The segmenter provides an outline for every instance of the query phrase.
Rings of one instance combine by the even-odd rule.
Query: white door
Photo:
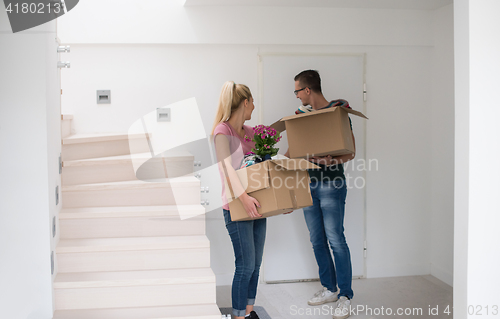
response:
[[[294,94],[294,76],[303,70],[310,69],[318,70],[321,77],[323,94],[327,100],[346,99],[352,108],[365,114],[363,98],[364,70],[364,55],[319,55],[315,56],[281,55],[260,55],[261,79],[260,122],[268,125],[285,116],[292,115],[301,104]],[[268,218],[268,225],[263,268],[265,282],[293,281],[318,278],[318,271],[303,214],[302,209],[290,214]],[[351,253],[353,277],[360,277],[365,275],[364,255],[365,226],[365,208],[364,172],[352,169],[365,160],[365,120],[355,116],[351,116],[356,143],[356,159],[345,166],[348,189],[344,226],[346,237]],[[288,147],[285,130],[282,141],[278,144],[280,154],[284,154]]]

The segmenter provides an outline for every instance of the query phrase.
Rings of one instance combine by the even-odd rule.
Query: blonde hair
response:
[[[236,110],[245,99],[249,100],[252,96],[249,88],[245,85],[241,84],[237,84],[233,81],[227,81],[223,85],[219,99],[217,111],[211,133],[213,135],[216,126],[220,123],[227,121],[231,116],[232,112]]]

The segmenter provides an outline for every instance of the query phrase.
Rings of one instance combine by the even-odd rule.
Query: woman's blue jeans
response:
[[[260,268],[262,261],[266,232],[266,218],[247,221],[242,221],[232,222],[229,210],[223,209],[225,223],[232,242],[235,259],[235,272],[232,285],[232,307],[234,316],[245,316],[246,312],[246,305],[254,305],[256,295]]]
[[[353,297],[353,292],[351,287],[352,281],[352,271],[350,251],[344,236],[344,225],[345,201],[347,193],[347,187],[344,179],[335,179],[332,181],[312,181],[310,184],[311,194],[313,201],[313,205],[305,208],[303,208],[305,220],[310,234],[310,239],[319,269],[319,275],[321,284],[329,290],[333,292],[337,292],[337,285],[340,290],[339,296]],[[333,253],[335,264],[333,262],[328,244],[328,242]]]

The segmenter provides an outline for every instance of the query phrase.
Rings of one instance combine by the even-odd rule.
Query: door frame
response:
[[[367,113],[367,97],[366,70],[367,56],[366,52],[350,53],[332,53],[310,52],[298,52],[276,51],[275,52],[257,53],[258,63],[258,119],[259,123],[263,123],[264,117],[264,109],[263,105],[264,95],[263,66],[263,57],[270,56],[323,57],[361,57],[362,59],[363,99],[361,112],[366,115]],[[364,246],[363,265],[363,274],[360,276],[354,276],[353,279],[359,279],[367,277],[367,222],[367,195],[366,190],[367,178],[366,169],[361,173],[365,181],[365,186],[362,191],[363,192],[364,200],[362,215],[363,221],[363,227],[362,234]],[[271,281],[266,281],[265,276],[265,271],[261,271],[260,282],[273,283],[296,282],[311,281],[309,280],[293,280]],[[365,163],[367,156],[366,149],[367,127],[366,121],[363,121],[363,135],[364,142],[362,146]],[[265,260],[263,260],[261,268],[265,269],[266,265]]]

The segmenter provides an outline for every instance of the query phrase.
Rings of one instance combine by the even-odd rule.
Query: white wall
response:
[[[434,39],[435,43],[431,75],[432,81],[431,104],[426,105],[432,109],[430,115],[432,119],[432,148],[430,160],[431,178],[431,249],[431,274],[450,285],[453,285],[453,235],[454,171],[454,102],[453,15],[453,4],[434,11]]]
[[[222,84],[229,79],[233,79],[239,83],[247,83],[255,92],[257,88],[257,48],[248,46],[210,45],[91,45],[71,44],[71,69],[62,73],[62,103],[63,113],[74,114],[73,127],[78,133],[91,132],[106,132],[127,131],[129,126],[140,117],[160,107],[188,98],[196,97],[205,128],[209,134],[213,121],[213,112]],[[111,104],[96,104],[96,93],[97,89],[111,89]]]
[[[500,2],[493,0],[456,0],[455,5],[455,55],[456,89],[455,200],[455,248],[454,291],[455,318],[476,318],[480,309],[482,315],[488,318],[495,316],[490,305],[496,305],[498,301],[498,292],[496,288],[500,283],[498,268],[500,252],[498,246],[500,235],[498,228],[500,220],[498,199],[500,171],[496,160],[500,154],[500,147],[498,140],[500,129],[497,120],[500,115],[496,93],[496,89],[500,84],[498,73],[500,69],[500,43],[494,35],[500,28],[500,23],[495,15],[500,9]],[[487,314],[485,306],[489,306]]]
[[[150,0],[146,2],[135,2],[131,0],[121,0],[119,7],[114,0],[89,0],[79,3],[77,7],[66,15],[59,18],[60,28],[59,37],[68,43],[140,43],[144,44],[159,43],[186,44],[198,43],[211,44],[272,44],[345,45],[432,45],[432,16],[425,10],[358,9],[340,8],[332,8],[233,6],[205,6],[181,7],[178,0]]]
[[[248,8],[201,8],[178,9],[178,19],[161,18],[144,17],[139,14],[127,31],[129,36],[123,37],[125,25],[119,19],[111,25],[104,24],[100,13],[90,15],[83,6],[60,19],[60,37],[64,44],[72,44],[71,70],[63,74],[63,112],[75,114],[74,124],[78,133],[91,132],[126,131],[133,121],[156,108],[190,97],[196,96],[207,134],[211,127],[220,88],[224,81],[231,80],[249,85],[258,102],[258,53],[277,52],[284,53],[367,53],[366,71],[368,92],[367,111],[367,158],[379,160],[379,170],[367,172],[367,236],[368,246],[367,273],[369,277],[433,274],[446,281],[450,268],[450,256],[440,256],[441,250],[450,250],[450,231],[440,234],[438,229],[432,227],[432,221],[439,220],[450,224],[449,190],[442,200],[432,195],[433,185],[439,178],[432,173],[450,157],[453,126],[432,119],[446,116],[444,110],[433,116],[433,97],[449,102],[449,95],[435,92],[447,92],[447,80],[453,75],[447,65],[441,67],[439,60],[448,54],[449,38],[442,49],[435,48],[434,19],[441,14],[430,11],[408,10],[360,10],[325,8]],[[212,243],[212,263],[219,284],[229,284],[232,271],[232,249],[219,210],[208,214],[207,233]],[[95,94],[96,89],[112,89],[112,105],[96,105]],[[298,23],[305,12],[310,16],[318,15],[323,23],[309,26]],[[434,65],[439,65],[443,77],[433,82],[432,77]],[[438,236],[445,238],[437,250],[432,250],[432,238]],[[447,179],[434,187],[438,189],[449,186],[449,170],[442,177]],[[435,132],[445,130],[445,136],[433,143]],[[190,22],[179,22],[183,14],[190,17]],[[331,92],[328,97],[333,99],[342,92]],[[160,24],[154,28],[147,27],[151,21]],[[443,151],[434,151],[443,145],[448,148]],[[328,17],[340,17],[325,23]],[[443,9],[443,17],[451,9]],[[452,36],[443,31],[442,37]],[[255,116],[249,124],[256,124]],[[176,28],[177,34],[169,33]]]
[[[367,123],[367,159],[378,159],[379,165],[378,171],[367,171],[367,233],[368,249],[367,272],[369,277],[413,275],[430,273],[429,261],[430,229],[430,171],[427,167],[431,144],[431,120],[428,113],[420,111],[424,100],[429,97],[431,87],[428,78],[431,68],[432,48],[395,47],[389,48],[375,48],[367,54],[367,84],[368,92],[367,115],[370,119]]]
[[[0,243],[0,308],[2,318],[25,319],[39,319],[52,318],[53,310],[53,302],[50,254],[55,248],[56,242],[51,233],[52,217],[57,215],[59,207],[55,203],[55,187],[61,183],[58,171],[58,158],[60,151],[60,108],[57,78],[56,29],[55,21],[24,32],[12,34],[5,12],[0,9],[0,75],[0,177]]]

